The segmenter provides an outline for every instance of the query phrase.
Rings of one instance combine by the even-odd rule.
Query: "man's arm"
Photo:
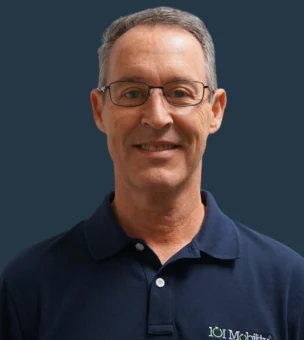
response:
[[[304,340],[304,262],[301,257],[301,262],[294,261],[293,275],[292,277],[289,295],[290,297],[289,320],[289,336],[291,340]]]
[[[302,298],[299,298],[298,302],[297,300],[297,307],[294,314],[294,323],[292,331],[292,335],[293,334],[291,338],[293,340],[303,340],[304,338],[304,301]]]
[[[5,278],[0,278],[0,340],[21,340],[23,339],[17,311],[16,308],[15,303],[9,291],[9,289],[4,279]]]

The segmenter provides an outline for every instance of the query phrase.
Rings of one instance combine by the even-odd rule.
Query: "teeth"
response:
[[[142,144],[138,146],[142,149],[143,149],[151,151],[159,151],[173,149],[177,147],[173,145],[171,145],[155,146],[146,144]]]

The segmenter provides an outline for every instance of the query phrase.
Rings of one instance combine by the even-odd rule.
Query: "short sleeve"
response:
[[[291,339],[294,340],[303,340],[304,338],[304,303],[303,299],[299,298],[299,299],[297,302],[297,307],[294,313],[294,321],[292,325],[292,335]]]
[[[304,261],[300,261],[294,271],[294,274],[292,280],[293,283],[290,290],[291,301],[289,315],[290,315],[289,330],[289,339],[294,340],[304,340]]]
[[[23,340],[22,333],[15,304],[11,295],[10,294],[8,287],[3,277],[0,277],[0,340]]]

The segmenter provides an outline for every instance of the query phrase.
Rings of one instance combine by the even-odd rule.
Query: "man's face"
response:
[[[153,89],[149,98],[143,105],[136,107],[122,107],[114,105],[110,99],[108,90],[103,100],[98,90],[92,90],[91,99],[96,123],[99,129],[106,133],[109,152],[114,163],[115,179],[115,186],[119,185],[131,190],[137,190],[166,191],[180,188],[187,183],[200,183],[202,160],[208,135],[217,131],[220,126],[226,102],[226,96],[224,90],[218,90],[213,104],[208,101],[209,89],[205,90],[204,100],[198,106],[178,107],[170,105],[163,96],[161,89]],[[188,32],[179,28],[158,25],[153,27],[145,26],[138,26],[128,31],[116,41],[110,53],[107,76],[107,84],[117,81],[124,80],[141,81],[157,87],[173,80],[189,79],[202,82],[207,85],[204,54],[200,43]],[[170,144],[174,145],[174,149],[164,150],[155,149],[156,145],[166,147]],[[143,149],[143,143],[147,149]]]

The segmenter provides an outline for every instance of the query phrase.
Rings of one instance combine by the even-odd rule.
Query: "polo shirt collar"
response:
[[[239,257],[239,237],[234,222],[221,211],[211,193],[203,189],[201,192],[202,201],[206,208],[205,216],[201,229],[192,241],[201,252],[218,259],[227,260],[235,259]],[[89,250],[95,260],[98,260],[112,256],[130,244],[136,242],[136,239],[132,238],[125,234],[118,222],[111,207],[111,202],[113,201],[115,193],[112,192],[105,197],[103,203],[85,223],[85,235]]]
[[[134,241],[132,238],[125,234],[125,233],[119,224],[115,216],[110,203],[113,201],[115,193],[113,192],[105,196],[103,202],[91,217],[85,222],[85,234],[88,247],[94,259],[97,260],[112,256]]]
[[[221,211],[215,199],[209,191],[201,190],[202,203],[206,206],[205,215],[201,230],[193,239],[200,251],[218,259],[227,260],[231,260],[239,258],[239,253],[240,249],[239,242],[239,235],[235,226],[235,222]]]

